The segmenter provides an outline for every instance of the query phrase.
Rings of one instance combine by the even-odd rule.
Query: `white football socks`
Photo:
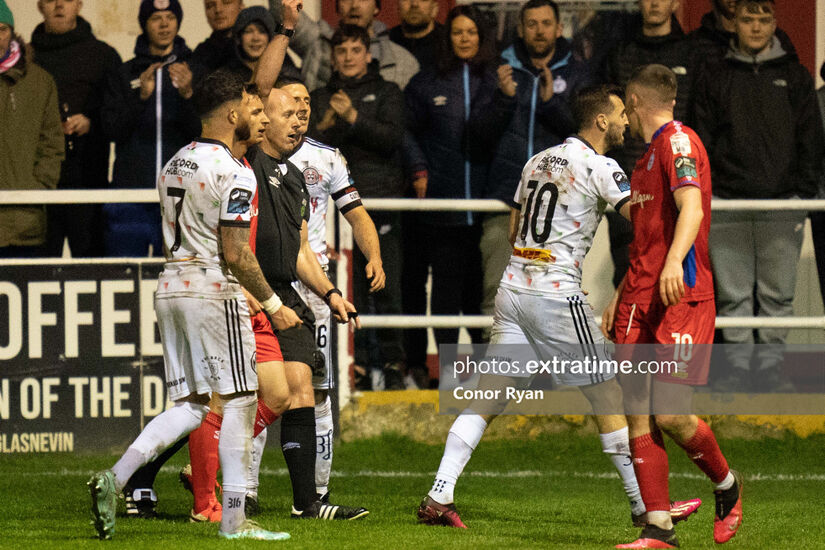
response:
[[[256,498],[258,493],[260,468],[267,437],[267,430],[265,427],[253,440],[251,457],[248,472],[246,494]]]
[[[226,533],[232,533],[238,530],[245,520],[244,506],[249,466],[251,457],[253,425],[257,409],[257,399],[254,393],[227,400],[224,404],[224,411],[219,443],[219,453],[222,472],[223,488],[222,500],[223,510],[220,531]]]
[[[619,430],[605,434],[599,434],[603,452],[609,455],[622,480],[625,492],[630,502],[632,514],[637,515],[645,513],[646,509],[641,496],[638,482],[635,475],[629,444],[628,428],[624,427]]]
[[[325,400],[319,404],[315,404],[316,438],[316,455],[315,474],[316,492],[320,495],[324,495],[328,490],[333,454],[333,419],[331,401],[328,395]]]
[[[445,450],[432,488],[428,494],[432,499],[441,504],[453,504],[455,485],[458,479],[487,427],[487,422],[478,414],[460,414],[453,424],[448,434],[445,446]]]
[[[186,402],[178,402],[175,406],[163,412],[148,423],[143,430],[118,461],[112,468],[115,478],[115,487],[117,491],[121,491],[135,471],[152,460],[158,455],[181,438],[200,426],[209,410],[207,406]]]

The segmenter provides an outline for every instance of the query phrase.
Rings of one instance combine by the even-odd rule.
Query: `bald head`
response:
[[[301,136],[300,132],[301,122],[297,116],[298,110],[297,103],[290,93],[278,88],[273,88],[268,97],[265,107],[265,111],[270,123],[266,130],[266,140],[269,147],[280,158],[290,156],[299,143]]]

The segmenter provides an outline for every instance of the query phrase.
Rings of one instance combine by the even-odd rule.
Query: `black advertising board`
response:
[[[63,452],[91,452],[124,447],[139,433],[143,425],[166,407],[162,353],[155,320],[153,297],[162,263],[155,261],[104,262],[91,263],[43,263],[0,265],[0,453]]]

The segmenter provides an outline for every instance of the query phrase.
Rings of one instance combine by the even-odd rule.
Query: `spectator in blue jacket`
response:
[[[494,96],[496,111],[505,116],[503,134],[497,145],[487,181],[485,196],[513,205],[513,198],[525,163],[536,153],[560,143],[575,131],[570,99],[577,91],[593,82],[587,66],[574,58],[568,41],[562,37],[562,24],[559,18],[559,8],[553,0],[530,0],[520,8],[517,40],[502,53],[504,64],[498,68],[498,75],[503,84]],[[509,213],[484,215],[481,246],[484,291],[481,312],[487,314],[493,314],[496,291],[503,272],[510,258],[511,248],[508,237]]]
[[[475,7],[463,5],[450,10],[446,24],[447,32],[436,67],[426,67],[413,78],[406,89],[408,131],[405,146],[411,179],[418,198],[482,198],[496,135],[492,129],[504,126],[499,112],[494,109],[493,96],[497,87],[497,79],[493,63],[495,54],[492,34],[484,24],[483,16]],[[433,314],[479,314],[482,280],[479,244],[480,230],[478,214],[470,212],[430,212],[419,227],[418,242],[425,243],[432,270],[432,286],[431,309]],[[435,333],[438,344],[457,343],[458,329],[437,329]],[[419,255],[423,250],[419,247],[406,253]],[[474,340],[480,340],[480,333],[473,331]]]
[[[116,188],[154,188],[159,171],[178,149],[200,134],[200,121],[191,104],[192,88],[192,73],[186,62],[191,52],[177,32],[183,15],[179,0],[169,0],[167,4],[142,0],[138,18],[144,32],[136,39],[135,58],[123,64],[110,78],[105,91],[102,118],[104,132],[117,144],[112,186]],[[105,229],[104,234],[106,255],[136,257],[148,255],[163,255],[160,212],[157,204],[122,204],[108,204],[104,207]],[[162,10],[155,8],[158,4],[167,6]]]

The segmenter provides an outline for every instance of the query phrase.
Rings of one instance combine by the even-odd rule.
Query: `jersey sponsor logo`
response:
[[[620,170],[613,172],[612,177],[620,191],[625,192],[630,191],[630,183],[626,175],[623,171]]]
[[[555,173],[560,173],[563,171],[564,167],[568,165],[568,160],[559,156],[545,155],[540,161],[536,170],[541,171]]]
[[[529,260],[537,262],[552,263],[556,263],[556,258],[549,249],[542,249],[524,248],[514,247],[513,252],[513,256],[520,257]]]
[[[252,197],[252,193],[248,190],[240,188],[236,188],[231,190],[227,207],[227,212],[231,214],[244,214],[250,211],[251,206],[250,201]]]
[[[630,204],[634,205],[638,204],[640,208],[644,209],[644,203],[652,200],[655,198],[653,194],[641,193],[637,190],[633,190],[630,200]]]
[[[674,159],[674,165],[676,172],[677,179],[691,179],[697,177],[696,162],[694,158],[690,157],[681,156]]]
[[[309,166],[302,171],[305,183],[308,186],[316,185],[321,179],[321,175],[316,168]]]
[[[688,135],[681,132],[673,134],[670,138],[671,147],[674,155],[691,155],[691,150],[690,139]]]
[[[180,158],[174,158],[170,161],[165,173],[165,175],[177,176],[179,178],[193,178],[199,166],[196,162]]]
[[[436,106],[444,106],[447,104],[448,100],[449,99],[445,96],[441,95],[440,96],[436,96],[432,98],[433,104]]]

